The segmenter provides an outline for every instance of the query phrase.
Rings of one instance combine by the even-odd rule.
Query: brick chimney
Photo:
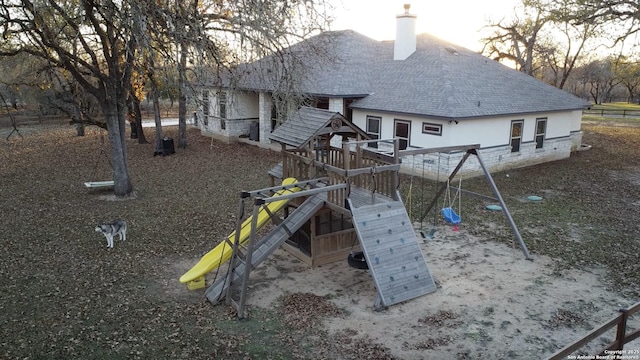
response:
[[[416,37],[415,30],[416,18],[417,16],[409,13],[410,4],[404,4],[404,8],[405,12],[396,16],[397,21],[396,28],[396,37],[394,45],[394,60],[404,60],[416,51]]]

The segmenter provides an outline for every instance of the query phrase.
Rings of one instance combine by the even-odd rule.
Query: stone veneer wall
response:
[[[529,166],[546,162],[569,158],[573,147],[574,137],[553,139],[546,139],[542,149],[535,149],[536,142],[522,143],[518,153],[512,153],[509,145],[478,150],[483,162],[488,169],[492,173],[514,168]],[[439,178],[441,180],[446,179],[455,168],[464,155],[464,152],[456,152],[452,153],[438,153],[403,157],[401,171],[419,176],[424,173],[425,177],[433,179]],[[482,169],[476,157],[471,155],[467,160],[458,174],[464,177],[473,177],[483,175]]]

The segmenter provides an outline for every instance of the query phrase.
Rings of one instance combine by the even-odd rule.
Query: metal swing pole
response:
[[[468,151],[472,152],[475,155],[477,159],[494,194],[499,202],[504,214],[512,229],[527,260],[534,260],[529,253],[527,248],[517,227],[492,177],[490,173],[484,164],[476,149],[473,149]]]

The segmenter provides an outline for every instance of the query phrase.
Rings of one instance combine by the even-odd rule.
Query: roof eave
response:
[[[573,107],[562,109],[553,109],[533,111],[518,112],[512,113],[478,115],[468,116],[447,116],[427,114],[408,112],[397,111],[378,109],[365,107],[361,107],[350,105],[351,109],[365,110],[391,114],[395,114],[409,116],[422,117],[447,121],[452,120],[464,120],[486,118],[509,116],[513,116],[526,115],[540,113],[550,113],[570,111],[579,110],[583,110],[589,106]]]

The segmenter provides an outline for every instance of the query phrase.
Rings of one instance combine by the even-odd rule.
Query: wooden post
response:
[[[396,190],[398,190],[399,184],[399,170],[393,172],[392,177],[392,185],[393,189],[390,190],[392,198],[397,201],[401,199],[396,198],[398,193]],[[400,164],[399,149],[399,139],[395,138],[397,139],[394,139],[394,164]]]
[[[236,225],[234,241],[232,245],[232,256],[229,262],[229,268],[234,269],[240,255],[240,236],[244,214],[244,207],[246,198],[251,197],[248,193],[243,191],[241,194],[238,207],[238,211],[236,221]],[[220,294],[225,296],[225,301],[227,305],[232,304],[233,286],[234,288],[233,279],[234,271],[229,271],[227,275],[227,280],[228,288]]]
[[[282,179],[284,179],[288,177],[288,170],[289,172],[286,162],[287,162],[286,145],[282,143],[281,144],[282,164]]]
[[[255,201],[252,217],[250,237],[245,256],[245,268],[242,280],[241,287],[240,297],[237,310],[237,315],[239,319],[244,319],[244,308],[245,304],[249,278],[250,273],[253,266],[252,261],[252,257],[256,240],[258,212],[265,202],[261,199],[257,198]],[[233,271],[231,271],[229,276],[233,276]]]
[[[344,166],[344,170],[347,171],[347,175],[348,175],[348,170],[350,170],[350,151],[348,142],[343,142],[342,146],[343,160]],[[350,187],[351,185],[350,180],[350,176],[345,176],[345,181],[347,185],[347,188],[344,195],[345,201],[350,195]],[[345,206],[345,204],[340,204],[341,206]]]
[[[615,348],[611,350],[622,350],[624,346],[625,342],[625,338],[626,328],[628,316],[628,309],[622,309],[618,310],[622,313],[622,320],[618,323],[617,328],[615,344]]]

